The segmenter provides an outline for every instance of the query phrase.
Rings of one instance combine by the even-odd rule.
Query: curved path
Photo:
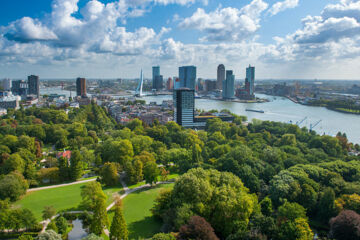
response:
[[[69,183],[54,185],[42,187],[28,189],[27,192],[31,192],[36,191],[47,189],[56,188],[66,186],[77,184],[89,182],[94,181],[96,181],[96,178],[92,178],[94,179],[90,179],[79,181]]]
[[[120,200],[124,198],[133,192],[137,191],[144,188],[151,187],[151,185],[149,184],[145,184],[141,186],[131,189],[128,188],[126,184],[123,180],[124,179],[120,178],[120,181],[122,185],[125,192],[125,193],[120,196]],[[46,229],[49,223],[58,216],[60,215],[58,214],[49,219],[45,220],[39,223],[43,225],[41,232],[44,232]],[[91,180],[86,180],[72,183],[68,184],[64,184],[51,186],[51,188],[55,187],[59,187],[69,185],[85,182],[88,182],[96,180],[97,179],[89,179]],[[115,201],[111,203],[106,209],[108,212],[116,203],[116,201]],[[173,181],[165,181],[163,182],[159,182],[154,185],[173,183]],[[82,213],[84,211],[70,211],[65,213],[74,213],[74,214],[78,213]],[[108,237],[110,233],[108,229],[106,228],[105,227],[104,232]],[[47,187],[42,188],[42,189],[46,189]]]

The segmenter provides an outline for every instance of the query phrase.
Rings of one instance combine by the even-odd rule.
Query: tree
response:
[[[102,199],[106,201],[106,197],[107,198],[101,187],[101,184],[95,181],[94,181],[92,182],[91,182],[82,187],[81,192],[82,201],[80,205],[85,209],[90,211],[94,211],[97,199]]]
[[[100,175],[101,177],[101,181],[107,186],[113,186],[117,184],[118,184],[118,177],[119,179],[118,172],[118,168],[116,164],[117,163],[112,163],[108,162],[104,164],[104,165],[101,169]]]
[[[45,206],[42,212],[42,216],[43,220],[51,219],[56,213],[56,209],[52,206]]]
[[[260,203],[261,209],[262,214],[266,216],[270,216],[271,215],[273,210],[272,207],[272,202],[270,198],[269,197],[265,197]]]
[[[103,238],[96,235],[92,233],[90,234],[81,240],[105,240]]]
[[[20,240],[33,240],[33,237],[30,235],[23,234],[17,239]]]
[[[21,218],[22,224],[25,229],[30,229],[36,226],[37,222],[36,218],[32,211],[31,211],[28,209],[22,209],[21,212]]]
[[[154,162],[147,162],[144,167],[144,178],[146,182],[147,183],[152,184],[157,182],[157,178],[159,175],[159,170],[156,163]]]
[[[355,193],[350,195],[346,194],[342,195],[342,196],[335,200],[335,204],[337,209],[339,212],[343,210],[344,209],[348,210],[352,210],[360,214],[360,195],[359,195]]]
[[[4,199],[8,198],[12,201],[14,201],[18,200],[21,195],[25,194],[27,189],[28,189],[28,184],[27,182],[21,174],[16,172],[13,172],[7,175],[0,175],[0,199]]]
[[[198,216],[194,216],[189,219],[189,220],[188,224],[182,226],[179,230],[179,234],[177,237],[178,240],[198,239],[205,240],[215,240],[220,239],[215,235],[214,230],[211,226],[204,218]]]
[[[339,215],[335,217],[330,220],[330,234],[332,238],[339,240],[351,240],[360,239],[360,215],[353,211],[349,210],[343,210]]]
[[[56,232],[52,230],[48,230],[48,231],[43,232],[38,235],[37,240],[62,240],[62,239],[61,235],[56,233]]]
[[[159,234],[155,234],[151,239],[152,240],[176,240],[176,239],[172,234],[168,233],[169,234],[163,233],[157,233]]]
[[[17,171],[22,174],[24,173],[25,169],[25,162],[21,156],[17,153],[11,155],[10,156],[5,162],[2,168],[3,168],[5,174],[7,174],[13,171]]]
[[[60,157],[58,160],[59,176],[61,181],[66,181],[70,180],[70,168],[68,159],[64,157]]]
[[[83,174],[83,161],[82,163],[83,158],[80,152],[81,151],[75,150],[73,151],[72,152],[70,162],[70,177],[72,180],[76,180],[80,178]]]
[[[57,218],[55,222],[56,226],[58,230],[58,233],[63,234],[65,234],[67,231],[68,224],[66,219],[62,216],[61,216]]]
[[[104,198],[96,198],[93,212],[93,218],[91,222],[90,228],[90,232],[91,232],[97,235],[101,235],[105,226],[108,226],[109,224],[106,207],[106,202]]]
[[[122,208],[122,204],[121,199],[119,199],[116,201],[115,208],[115,215],[114,215],[110,230],[110,239],[119,240],[127,240],[128,238],[128,232],[126,222],[123,213]]]
[[[320,218],[325,222],[326,222],[332,217],[336,215],[335,196],[334,190],[331,188],[326,188],[322,194],[321,198],[320,196],[319,206],[318,210],[319,209],[318,213]]]

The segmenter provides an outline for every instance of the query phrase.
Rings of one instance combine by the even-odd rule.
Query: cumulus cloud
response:
[[[187,29],[198,29],[206,34],[200,41],[231,42],[240,41],[247,38],[255,33],[259,29],[260,15],[268,6],[268,4],[261,0],[253,0],[250,4],[240,9],[228,7],[229,8],[219,8],[212,12],[206,13],[204,9],[200,8],[190,17],[183,20],[179,25],[180,28]]]
[[[286,0],[284,1],[278,2],[272,5],[268,12],[272,17],[280,12],[285,11],[287,9],[294,8],[298,6],[299,4],[299,0]]]
[[[9,39],[16,41],[22,42],[26,42],[34,40],[41,41],[52,40],[56,40],[57,38],[56,34],[45,26],[43,26],[41,22],[38,21],[28,17],[23,17],[23,18],[12,23],[6,29],[6,37]]]

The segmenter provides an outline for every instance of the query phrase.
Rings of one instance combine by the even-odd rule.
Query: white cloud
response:
[[[6,33],[6,37],[12,40],[16,41],[25,42],[34,40],[41,41],[52,40],[56,40],[57,38],[56,34],[45,26],[42,25],[42,23],[38,21],[28,17],[24,17],[12,23],[7,27],[5,31]]]
[[[299,4],[299,0],[286,0],[284,1],[278,2],[272,5],[268,12],[272,17],[280,12],[285,11],[287,9],[294,8],[298,6]]]
[[[199,40],[203,41],[226,42],[234,42],[243,40],[254,34],[259,29],[260,15],[267,7],[269,5],[261,0],[253,0],[250,4],[240,9],[228,7],[229,8],[216,9],[214,12],[206,13],[204,9],[200,8],[190,17],[183,20],[179,25],[180,28],[187,29],[196,29],[205,32],[206,35]]]

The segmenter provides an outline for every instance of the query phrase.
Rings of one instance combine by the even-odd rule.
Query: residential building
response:
[[[225,66],[222,64],[220,64],[217,69],[217,77],[216,86],[218,90],[222,90],[223,88],[222,89],[222,84],[225,79]]]
[[[224,81],[223,80],[222,89],[223,87],[222,95],[223,99],[230,99],[234,98],[234,91],[235,75],[234,75],[232,70],[227,70],[226,73],[226,77]]]
[[[28,94],[32,95],[36,95],[38,99],[40,96],[40,83],[39,76],[31,75],[29,76],[28,77],[28,85],[29,91],[28,89]]]
[[[19,108],[19,104],[21,100],[21,97],[19,96],[15,96],[11,94],[11,92],[8,93],[10,94],[3,95],[5,96],[0,97],[0,108],[8,109],[11,108],[17,109]]]
[[[12,82],[12,86],[11,91],[12,89],[13,94],[21,96],[24,98],[28,95],[28,91],[29,87],[27,82],[23,80],[15,80],[13,81]]]
[[[181,88],[179,89],[175,89],[173,93],[174,115],[174,121],[180,125],[184,127],[193,127],[194,120],[195,102],[195,93],[194,89],[185,88]]]
[[[180,84],[179,88],[188,88],[191,90],[195,90],[196,76],[196,67],[194,66],[181,66],[183,67],[179,67],[179,78]]]
[[[81,77],[77,78],[76,83],[76,88],[77,96],[85,97],[87,96],[86,87],[86,79],[84,78],[79,78]]]

